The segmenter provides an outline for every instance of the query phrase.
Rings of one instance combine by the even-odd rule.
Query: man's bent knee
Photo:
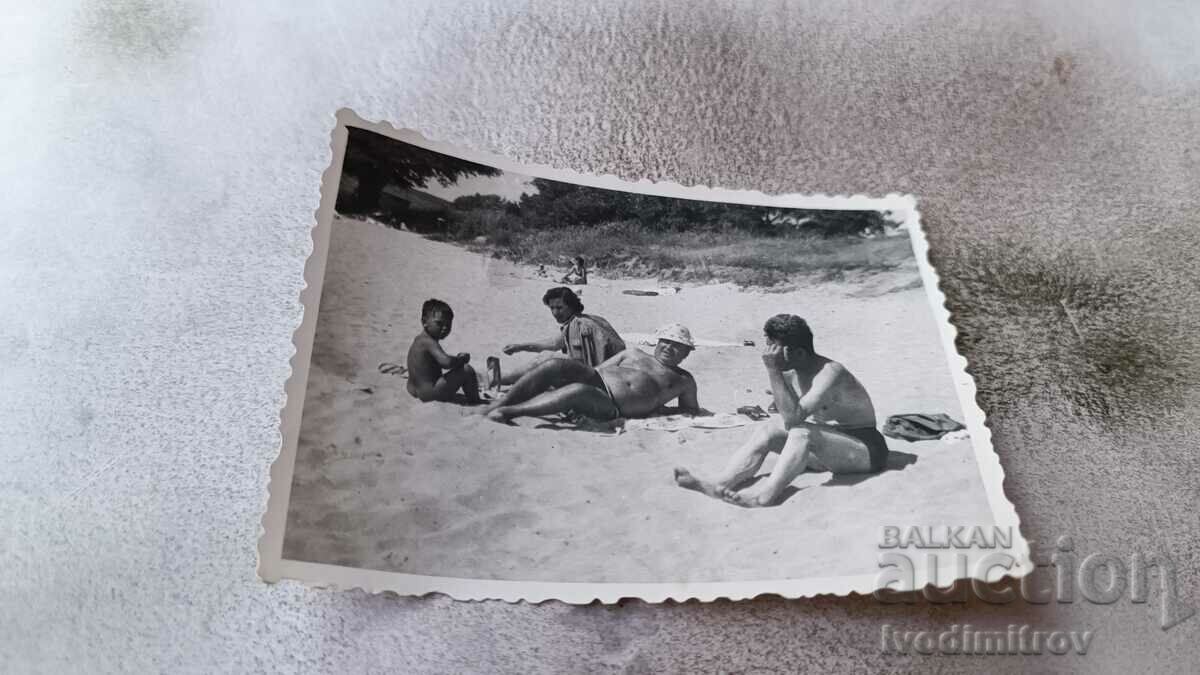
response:
[[[820,449],[821,443],[821,436],[820,432],[805,426],[798,425],[787,430],[787,444],[801,444],[806,447],[811,451],[816,451]]]
[[[746,441],[747,446],[763,452],[776,452],[780,450],[787,438],[787,431],[780,420],[775,418],[758,425]]]
[[[762,438],[769,440],[787,435],[788,431],[781,418],[772,418],[767,423],[760,426],[759,432]]]
[[[788,438],[800,438],[807,439],[811,438],[814,432],[807,425],[798,425],[787,429]]]

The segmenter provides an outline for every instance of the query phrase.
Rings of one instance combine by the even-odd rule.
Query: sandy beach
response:
[[[286,559],[418,574],[514,580],[605,582],[741,581],[875,573],[881,528],[887,525],[986,525],[993,522],[969,440],[909,443],[890,439],[889,471],[851,480],[833,479],[829,473],[806,473],[792,485],[799,490],[778,507],[747,511],[676,487],[671,470],[679,464],[708,475],[720,468],[752,428],[671,432],[636,430],[617,435],[552,426],[542,419],[521,419],[514,428],[489,422],[453,404],[420,404],[406,393],[404,379],[379,373],[380,362],[401,362],[419,326],[420,303],[431,296],[447,301],[455,311],[454,329],[444,343],[448,352],[467,351],[478,369],[506,343],[554,336],[557,327],[539,299],[553,283],[525,267],[372,223],[334,219],[284,540]],[[680,293],[647,297],[622,294],[623,290],[658,287],[658,281],[591,279],[581,295],[587,311],[607,318],[621,334],[647,334],[663,323],[680,320],[701,340],[735,344],[752,339],[757,346],[699,347],[682,365],[696,376],[702,406],[717,413],[770,402],[760,356],[762,322],[777,312],[797,313],[810,321],[818,351],[845,364],[871,392],[880,423],[889,414],[939,411],[963,419],[933,316],[914,264],[902,270],[836,282],[803,281],[786,292],[744,291],[728,284],[680,285]],[[530,354],[501,357],[506,368],[529,358]]]

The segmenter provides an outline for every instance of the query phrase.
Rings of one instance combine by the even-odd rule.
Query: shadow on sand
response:
[[[901,471],[918,461],[918,456],[910,453],[893,450],[889,452],[886,469],[876,473],[833,475],[825,482],[820,485],[823,487],[830,487],[853,486],[892,471]],[[783,504],[794,495],[806,488],[800,488],[793,486],[787,486],[774,506],[778,506]],[[739,490],[754,484],[766,477],[766,473],[753,478],[742,485],[738,486]]]
[[[853,486],[891,471],[900,471],[917,462],[918,457],[913,454],[894,450],[889,452],[886,469],[877,473],[837,475],[833,476],[821,486]]]
[[[564,419],[536,418],[542,421],[531,428],[541,430],[564,430],[588,432],[604,435],[617,435],[621,433],[620,424],[615,421],[597,421],[586,418],[574,419]]]

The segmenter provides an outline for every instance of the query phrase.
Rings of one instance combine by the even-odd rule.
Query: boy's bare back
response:
[[[443,370],[439,364],[436,355],[440,352],[444,353],[439,343],[422,330],[413,340],[407,355],[408,383],[407,387],[410,394],[421,397],[421,391],[430,391],[435,388],[442,376]]]

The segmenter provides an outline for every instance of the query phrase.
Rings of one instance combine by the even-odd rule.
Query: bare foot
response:
[[[735,505],[747,508],[753,508],[771,506],[773,501],[763,494],[763,490],[756,490],[750,488],[740,491],[726,490],[722,497],[727,502]]]
[[[680,467],[675,467],[674,472],[675,482],[681,487],[699,492],[715,499],[724,499],[724,494],[726,490],[723,486],[698,478],[692,474],[686,468]]]
[[[501,406],[503,397],[498,395],[493,395],[486,392],[481,392],[481,396],[484,404],[473,408],[471,412],[475,414],[486,416]]]
[[[498,409],[490,410],[485,412],[487,420],[489,420],[500,423],[510,425],[512,424],[507,416]]]

